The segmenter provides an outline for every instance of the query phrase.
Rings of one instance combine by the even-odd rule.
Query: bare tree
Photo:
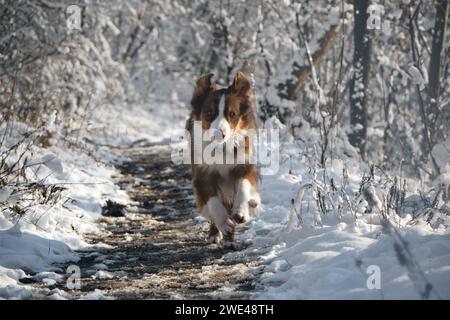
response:
[[[429,93],[429,112],[431,125],[430,128],[431,142],[436,143],[437,135],[435,122],[438,120],[439,112],[440,89],[441,77],[441,69],[442,61],[441,57],[444,47],[444,41],[446,32],[449,6],[449,0],[436,0],[436,15],[434,28],[433,39],[429,71],[429,85],[428,89]]]
[[[369,5],[369,0],[360,0],[354,2],[354,18],[355,22],[354,33],[354,47],[353,64],[354,72],[350,84],[350,107],[351,115],[350,120],[352,132],[349,135],[349,140],[352,145],[359,148],[363,160],[365,155],[367,132],[367,91],[370,68],[371,44],[371,39],[367,35],[367,21],[369,17],[367,12]]]

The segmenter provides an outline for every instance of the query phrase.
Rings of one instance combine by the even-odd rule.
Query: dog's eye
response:
[[[229,115],[232,119],[233,118],[236,116],[235,112],[230,112]]]
[[[208,112],[206,114],[208,118],[211,118],[213,115],[214,114],[210,111],[206,111]]]

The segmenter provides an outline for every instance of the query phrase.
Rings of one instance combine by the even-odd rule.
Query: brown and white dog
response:
[[[219,146],[223,145],[224,155],[231,155],[232,159],[237,160],[238,143],[244,143],[245,147],[239,150],[245,150],[245,156],[250,156],[253,152],[252,136],[246,136],[247,130],[256,130],[256,125],[253,107],[253,92],[251,82],[239,71],[235,77],[232,85],[226,88],[220,88],[211,80],[212,74],[204,75],[197,80],[191,102],[191,114],[186,125],[191,137],[191,151],[193,187],[197,208],[200,214],[210,221],[208,241],[212,243],[221,243],[232,244],[235,239],[235,229],[236,223],[246,223],[252,215],[256,215],[260,208],[260,197],[257,184],[259,177],[256,166],[247,160],[243,162],[234,161],[231,163],[215,164],[194,163],[194,121],[201,122],[202,132],[213,132],[213,139]],[[244,135],[244,139],[236,139]]]

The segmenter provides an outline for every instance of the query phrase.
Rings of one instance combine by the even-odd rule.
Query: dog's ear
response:
[[[196,81],[196,85],[192,96],[191,103],[191,104],[195,111],[201,111],[202,104],[207,94],[212,90],[214,90],[215,86],[216,85],[211,82],[211,78],[215,75],[211,73],[202,76]]]
[[[252,91],[252,87],[251,83],[240,70],[239,70],[234,78],[232,86],[235,92],[240,96],[246,98],[251,99],[253,94]]]

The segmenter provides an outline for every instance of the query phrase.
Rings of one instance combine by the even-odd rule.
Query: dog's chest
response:
[[[232,179],[228,178],[224,178],[219,181],[218,186],[218,190],[221,200],[226,203],[231,204],[234,202],[235,194],[236,193],[235,186],[236,185]]]
[[[224,203],[231,204],[234,202],[235,195],[236,191],[236,182],[230,174],[230,171],[235,167],[231,165],[209,165],[205,167],[206,173],[217,177],[215,185],[217,189],[217,193]]]

